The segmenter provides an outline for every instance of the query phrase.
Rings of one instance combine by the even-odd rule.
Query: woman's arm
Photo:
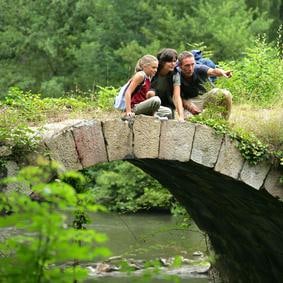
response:
[[[181,97],[181,90],[180,85],[174,85],[173,90],[173,102],[177,111],[179,119],[179,121],[184,121],[184,114],[183,105]]]
[[[173,75],[173,102],[178,114],[179,121],[184,121],[184,110],[181,95],[181,77],[179,72],[178,72]]]

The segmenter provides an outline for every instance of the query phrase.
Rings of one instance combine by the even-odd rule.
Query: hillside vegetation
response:
[[[125,0],[63,0],[44,1],[36,0],[15,0],[11,1],[1,0],[0,21],[1,25],[0,34],[0,98],[5,96],[9,88],[16,86],[25,91],[30,90],[34,93],[40,93],[45,97],[61,97],[63,92],[94,92],[98,86],[111,86],[118,87],[131,76],[138,58],[145,54],[156,54],[161,48],[168,47],[174,48],[180,51],[206,47],[204,51],[210,51],[207,55],[217,63],[221,61],[236,60],[243,57],[247,48],[252,47],[255,39],[261,34],[266,34],[268,42],[274,42],[278,37],[277,32],[282,21],[282,1],[278,0],[225,0],[204,0],[200,1],[190,0],[160,0],[156,1],[146,0],[129,1]]]

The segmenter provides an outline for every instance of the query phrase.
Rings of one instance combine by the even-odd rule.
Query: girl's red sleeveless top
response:
[[[151,82],[149,78],[147,77],[145,77],[145,79],[142,85],[135,90],[136,91],[132,94],[131,101],[131,107],[133,108],[135,104],[137,104],[146,100],[146,94],[150,89],[151,86]]]

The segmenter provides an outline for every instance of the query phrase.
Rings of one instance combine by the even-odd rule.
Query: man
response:
[[[232,99],[231,93],[225,89],[214,88],[207,92],[204,84],[207,82],[209,77],[224,77],[229,78],[233,75],[231,71],[224,71],[223,69],[217,68],[213,69],[205,65],[196,64],[194,56],[191,52],[185,51],[178,56],[178,67],[181,73],[181,95],[184,109],[185,109],[194,115],[201,113],[203,110],[211,105],[219,106],[221,107],[221,111],[220,115],[224,118],[228,120],[231,113]]]

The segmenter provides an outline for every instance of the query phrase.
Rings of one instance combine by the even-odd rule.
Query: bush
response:
[[[83,177],[75,172],[64,177],[59,174],[56,181],[48,182],[54,173],[59,169],[56,164],[43,162],[39,166],[23,168],[16,177],[4,180],[5,183],[13,183],[18,190],[10,193],[0,193],[0,212],[6,216],[0,218],[1,231],[10,230],[8,237],[1,238],[0,247],[1,251],[0,264],[0,272],[1,282],[79,282],[88,276],[87,270],[78,266],[79,261],[92,260],[97,257],[107,257],[111,253],[102,245],[106,240],[106,236],[93,230],[77,229],[77,216],[78,212],[98,211],[101,207],[94,204],[88,194],[76,193],[74,188],[61,180],[66,179],[76,179],[76,184],[80,184]],[[21,188],[23,184],[31,188],[35,195],[39,196],[40,202],[32,200],[28,195],[22,193]],[[75,217],[72,228],[69,219],[73,212]]]
[[[98,86],[98,90],[96,93],[95,98],[96,96],[95,105],[98,107],[104,110],[109,110],[113,109],[115,97],[118,93],[118,91],[116,88],[112,87],[104,87]]]
[[[63,95],[64,93],[64,87],[63,78],[53,77],[51,80],[43,82],[41,85],[41,92],[45,95],[43,96],[52,97],[59,97]]]
[[[282,58],[280,58],[278,48],[268,45],[264,38],[256,40],[254,48],[248,48],[244,57],[226,64],[222,64],[222,67],[226,69],[231,69],[233,72],[233,76],[231,79],[227,80],[222,79],[217,81],[217,85],[220,87],[226,88],[230,90],[233,96],[233,100],[238,103],[247,103],[259,106],[266,107],[278,104],[282,104],[283,98],[282,81],[283,83],[283,65]]]

